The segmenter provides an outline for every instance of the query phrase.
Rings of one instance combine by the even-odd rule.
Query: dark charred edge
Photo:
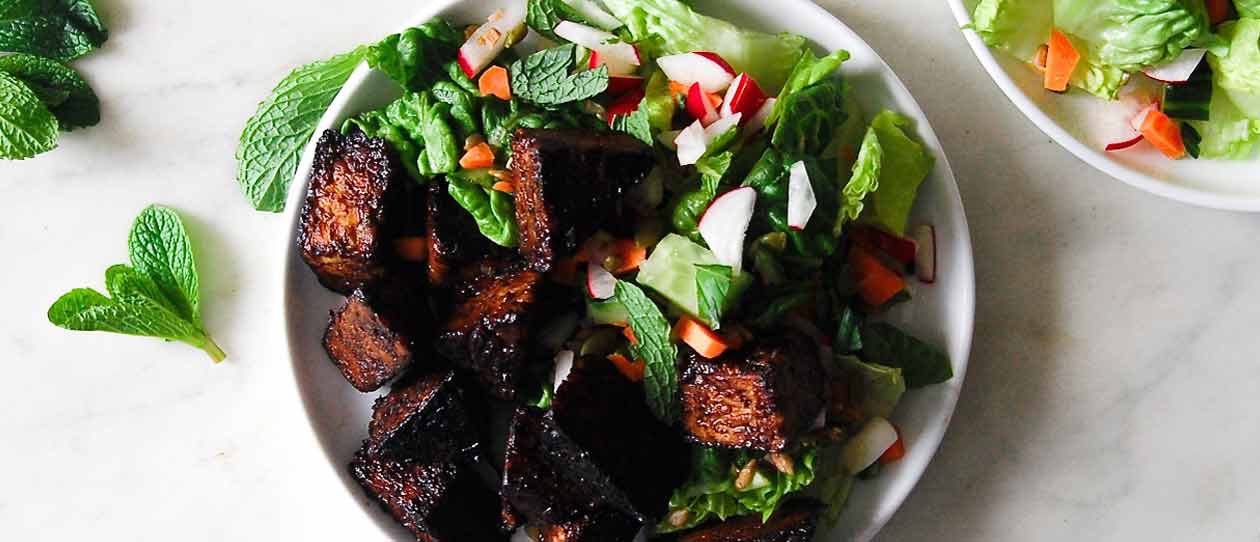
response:
[[[780,507],[764,524],[759,515],[751,515],[732,518],[720,523],[710,524],[676,537],[676,542],[810,542],[815,535],[819,516],[823,507],[821,502],[811,499],[800,498],[783,503]]]
[[[459,459],[476,461],[480,440],[478,418],[474,409],[468,407],[464,392],[458,385],[455,371],[446,371],[408,379],[394,386],[388,394],[377,399],[373,407],[373,416],[369,426],[368,452],[387,459],[429,462]]]

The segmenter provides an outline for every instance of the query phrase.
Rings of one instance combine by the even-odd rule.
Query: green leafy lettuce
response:
[[[365,57],[371,67],[382,72],[407,89],[417,91],[430,88],[435,82],[445,79],[452,74],[450,67],[456,63],[458,49],[464,40],[463,32],[441,18],[436,18],[424,24],[387,37],[377,44],[369,47]],[[463,72],[457,69],[458,78],[467,79]]]
[[[351,74],[364,57],[366,49],[362,47],[348,53],[336,56],[328,60],[309,64],[295,70],[283,79],[259,106],[257,112],[248,120],[241,136],[236,155],[238,163],[237,180],[253,207],[259,211],[279,212],[283,210],[289,186],[294,176],[303,150],[311,139],[322,116]]]
[[[919,143],[910,138],[906,132],[911,126],[911,119],[891,111],[883,111],[874,118],[871,127],[877,137],[883,156],[879,175],[878,188],[871,194],[871,220],[897,234],[905,234],[910,212],[917,198],[919,187],[933,168],[934,160]]]
[[[646,145],[651,146],[655,144],[652,133],[652,127],[650,115],[648,111],[647,100],[645,97],[636,110],[630,114],[620,115],[614,118],[612,122],[612,129],[618,131],[624,132],[634,137]]]
[[[1236,6],[1238,12],[1243,18],[1260,19],[1260,0],[1234,0],[1235,8]]]
[[[1260,119],[1260,19],[1242,19],[1220,25],[1219,30],[1220,36],[1230,42],[1229,53],[1224,55],[1210,54],[1208,59],[1214,73],[1214,81],[1217,89],[1224,91],[1238,108],[1246,115],[1254,119]]]
[[[848,384],[848,404],[863,415],[861,422],[874,417],[889,418],[906,390],[907,385],[900,368],[865,362],[854,356],[837,356],[837,363]]]
[[[669,323],[656,305],[640,288],[626,281],[618,281],[615,288],[615,299],[623,305],[628,313],[628,322],[638,344],[631,347],[634,358],[643,360],[645,364],[644,385],[648,405],[656,417],[667,424],[672,424],[678,415],[678,394],[679,378],[677,364],[678,351],[671,339],[671,329]]]
[[[57,144],[58,122],[55,116],[41,101],[37,93],[13,75],[0,71],[0,158],[9,159],[26,159],[55,148]]]
[[[56,60],[28,54],[15,54],[0,57],[0,72],[6,72],[20,80],[31,88],[57,119],[60,129],[65,131],[96,125],[100,120],[100,107],[98,98],[87,82],[76,70]]]
[[[787,96],[783,100],[782,113],[774,130],[772,140],[773,145],[780,150],[790,154],[802,156],[819,156],[830,144],[838,127],[842,125],[849,116],[845,109],[844,87],[840,80],[828,78]]]
[[[564,21],[569,21],[592,27],[600,27],[597,23],[588,19],[563,0],[527,0],[526,23],[530,28],[549,39],[558,42],[564,41],[556,35],[553,31],[557,25]]]
[[[571,73],[575,66],[575,46],[570,44],[543,50],[513,63],[509,69],[512,89],[515,96],[523,100],[542,106],[555,106],[579,101],[594,97],[607,90],[609,79],[607,66],[601,66],[596,69]]]
[[[65,61],[80,57],[101,46],[108,39],[108,32],[89,0],[0,0],[0,51],[32,54]]]
[[[863,139],[854,164],[851,177],[841,192],[841,214],[838,220],[838,224],[858,219],[864,208],[864,203],[869,194],[878,190],[884,161],[883,151],[878,135],[874,127],[869,127]]]
[[[447,176],[449,193],[462,207],[472,215],[481,233],[496,244],[506,247],[515,247],[518,243],[518,227],[515,216],[514,200],[511,195],[465,180],[456,175]]]
[[[731,23],[697,13],[681,0],[604,0],[604,5],[619,19],[624,22],[635,40],[653,45],[650,52],[660,55],[687,53],[697,51],[710,51],[718,53],[739,72],[747,72],[769,93],[777,93],[787,80],[791,70],[805,49],[806,42],[803,37],[791,34],[770,34],[742,29]]]
[[[1213,44],[1207,13],[1202,0],[1054,0],[1053,20],[1055,27],[1088,43],[1101,64],[1126,71],[1135,71],[1144,67],[1162,64],[1177,58],[1186,47]]]
[[[759,515],[764,522],[771,516],[785,497],[801,490],[813,483],[818,452],[815,447],[806,447],[789,455],[793,461],[793,473],[784,473],[760,461],[752,482],[742,490],[735,487],[737,472],[751,461],[760,459],[765,453],[749,451],[730,451],[704,447],[695,447],[690,480],[672,494],[669,505],[670,512],[687,511],[687,521],[677,526],[663,521],[658,527],[658,532],[671,532],[689,529],[712,520],[724,520],[731,517],[753,514]]]
[[[368,112],[349,119],[342,129],[358,128],[371,137],[382,138],[390,142],[399,154],[404,166],[413,177],[419,180],[426,180],[440,174],[448,174],[457,170],[460,150],[458,140],[452,125],[456,121],[451,117],[452,105],[436,100],[428,91],[413,93],[409,92],[383,109]]]
[[[767,120],[767,125],[772,125],[778,121],[790,96],[829,77],[838,72],[842,64],[850,58],[849,52],[845,50],[838,50],[820,59],[810,50],[806,49],[794,67],[787,81],[779,94],[775,106]]]
[[[947,381],[953,376],[952,366],[948,357],[940,349],[914,337],[890,324],[881,322],[864,325],[861,330],[862,350],[863,358],[883,365],[900,369],[903,373],[906,387],[915,389]]]
[[[203,350],[216,362],[223,360],[226,356],[205,331],[199,313],[199,280],[191,245],[181,220],[173,210],[151,205],[137,218],[129,236],[130,265],[114,265],[106,271],[106,287],[109,297],[89,288],[75,289],[62,296],[47,310],[50,322],[62,328],[79,331],[101,331],[140,336],[147,336],[182,342]]]

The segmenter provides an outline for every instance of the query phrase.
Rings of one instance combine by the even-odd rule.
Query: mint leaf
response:
[[[4,72],[0,72],[0,159],[26,159],[51,150],[57,146],[58,124],[56,119],[31,88],[13,76]]]
[[[645,99],[640,104],[637,110],[627,115],[620,115],[614,118],[612,128],[615,130],[624,132],[634,137],[648,146],[654,145],[650,120],[647,110],[648,106]]]
[[[0,72],[6,72],[17,78],[30,87],[57,119],[61,130],[68,130],[97,125],[100,120],[100,106],[98,98],[87,82],[76,70],[58,61],[48,58],[27,54],[15,54],[0,57]]]
[[[278,212],[283,211],[290,183],[294,176],[304,148],[310,141],[321,118],[346,81],[364,57],[366,48],[362,47],[322,62],[315,62],[294,70],[277,85],[270,96],[260,104],[256,113],[246,123],[236,154],[238,165],[237,180],[254,208],[261,211]]]
[[[719,329],[723,314],[731,288],[733,277],[733,267],[722,265],[708,265],[696,264],[696,278],[699,315],[706,325],[715,330]]]
[[[204,330],[198,310],[198,279],[189,240],[178,215],[166,208],[150,205],[136,220],[129,238],[132,266],[114,265],[106,270],[106,287],[109,297],[89,288],[74,289],[62,296],[48,310],[48,319],[54,325],[74,331],[100,331],[139,336],[147,336],[182,342],[203,350],[216,362],[222,361],[226,356]]]
[[[604,92],[608,86],[608,71],[606,66],[571,74],[575,61],[575,46],[570,44],[540,51],[514,63],[509,68],[511,79],[511,84],[514,95],[526,101],[545,106],[554,106],[591,98]]]
[[[130,233],[128,242],[130,258],[137,271],[151,278],[165,298],[171,301],[176,313],[183,318],[200,326],[199,307],[199,281],[190,242],[179,216],[172,210],[157,206],[149,206],[137,217]]]
[[[953,377],[952,366],[948,357],[936,347],[922,341],[887,323],[875,323],[861,327],[861,337],[863,358],[875,363],[902,369],[907,388],[918,388],[947,381]]]
[[[104,43],[108,37],[107,31],[89,0],[0,0],[0,51],[33,54],[61,60],[72,60],[90,52]]]
[[[637,353],[645,362],[644,382],[648,405],[655,415],[666,423],[671,423],[677,418],[679,377],[676,362],[678,353],[677,348],[672,342],[670,325],[658,307],[640,288],[628,282],[618,281],[615,288],[615,297],[629,312],[629,323],[637,342]]]

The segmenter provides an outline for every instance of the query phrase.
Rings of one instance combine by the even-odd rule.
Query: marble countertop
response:
[[[413,13],[415,1],[375,0],[370,11],[350,0],[201,3],[182,0],[97,0],[113,30],[105,49],[78,62],[105,104],[102,125],[65,136],[56,152],[23,163],[0,163],[0,244],[6,257],[0,272],[8,291],[0,318],[0,436],[0,538],[11,540],[125,539],[130,540],[326,540],[378,532],[333,475],[304,419],[276,329],[276,244],[285,227],[280,217],[251,211],[235,186],[233,153],[237,134],[256,104],[291,67],[385,36]],[[917,96],[946,147],[962,190],[974,237],[978,287],[978,318],[970,371],[953,425],[922,482],[878,540],[1259,540],[1260,413],[1260,252],[1260,216],[1197,209],[1147,195],[1097,173],[1054,144],[1010,105],[971,55],[943,2],[904,0],[828,0],[821,3],[869,40]],[[126,260],[125,233],[137,211],[154,202],[174,206],[186,216],[202,267],[206,323],[231,359],[216,367],[194,349],[147,339],[63,332],[47,324],[43,311],[65,289],[102,285],[104,268]]]

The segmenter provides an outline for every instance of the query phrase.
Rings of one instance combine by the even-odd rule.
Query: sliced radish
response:
[[[625,94],[619,97],[608,106],[606,112],[606,117],[610,128],[617,116],[628,115],[638,110],[639,106],[646,93],[641,89],[637,89]]]
[[[1149,111],[1158,108],[1159,96],[1162,90],[1159,84],[1150,79],[1141,77],[1135,78],[1123,88],[1117,100],[1097,109],[1096,113],[1089,116],[1091,127],[1090,133],[1094,142],[1108,151],[1115,151],[1131,147],[1139,143],[1142,139],[1140,131],[1141,122]]]
[[[609,96],[620,96],[629,92],[642,89],[645,81],[645,77],[635,76],[610,76],[608,88],[606,92]]]
[[[720,112],[721,116],[729,116],[735,113],[743,113],[745,119],[751,120],[754,115],[759,112],[768,97],[755,81],[748,74],[741,74],[735,78],[727,92]]]
[[[727,132],[739,125],[743,115],[738,113],[731,116],[720,118],[705,128],[706,146]]]
[[[728,65],[718,57],[716,61],[712,56],[696,53],[686,53],[682,54],[664,56],[657,59],[657,63],[670,80],[689,86],[699,83],[703,92],[718,93],[725,91],[730,85],[735,75]]]
[[[754,211],[757,198],[756,190],[751,187],[741,187],[718,196],[703,213],[698,224],[699,232],[720,264],[731,266],[737,274],[742,266],[745,236]]]
[[[768,98],[759,109],[749,120],[744,126],[743,131],[747,134],[755,134],[763,129],[777,102],[777,98]]]
[[[842,450],[844,466],[847,472],[855,475],[874,464],[885,451],[896,443],[898,436],[896,429],[886,419],[877,417],[866,423],[856,436],[847,442]]]
[[[1109,143],[1105,146],[1105,150],[1109,152],[1113,152],[1131,148],[1141,142],[1145,138],[1139,133],[1127,140]]]
[[[1160,109],[1160,104],[1150,104],[1140,109],[1130,120],[1130,127],[1140,134],[1141,129],[1147,117],[1150,113]]]
[[[568,41],[587,48],[593,51],[590,62],[592,68],[602,65],[607,65],[610,75],[632,75],[640,64],[638,52],[634,45],[620,41],[617,36],[599,29],[569,21],[563,21],[552,31],[558,36]]]
[[[503,52],[512,37],[520,35],[524,30],[526,12],[524,7],[518,3],[506,11],[496,11],[489,21],[478,28],[459,49],[457,60],[461,69],[468,78],[475,79],[477,75],[492,63],[497,56]]]
[[[876,228],[864,227],[854,232],[857,237],[876,247],[881,251],[900,263],[908,265],[915,262],[917,254],[920,249],[916,239],[901,236]]]
[[[566,4],[572,8],[585,19],[589,21],[604,30],[615,30],[623,25],[620,20],[606,11],[596,2],[592,0],[561,0]]]
[[[817,206],[816,196],[804,162],[799,162],[790,167],[790,172],[788,192],[788,224],[790,228],[797,230],[804,230]]]
[[[705,129],[701,122],[697,120],[679,133],[673,142],[677,148],[680,166],[694,165],[705,153],[707,146],[707,140],[705,134]]]
[[[587,287],[588,295],[593,299],[600,300],[609,299],[615,295],[615,288],[617,280],[613,274],[601,265],[597,264],[588,264],[588,270]]]
[[[1175,60],[1163,65],[1144,69],[1143,73],[1150,78],[1164,83],[1179,84],[1187,82],[1203,60],[1208,50],[1201,48],[1185,49]]]
[[[702,89],[700,83],[693,83],[689,90],[686,105],[689,114],[695,119],[700,120],[704,126],[708,126],[717,121],[720,117],[717,110],[710,101],[707,95]]]
[[[553,391],[557,391],[571,373],[576,355],[572,350],[562,350],[555,355],[554,360],[555,364],[553,374]]]
[[[921,225],[915,228],[914,236],[918,246],[914,261],[918,278],[925,283],[934,283],[936,279],[936,264],[937,256],[936,252],[935,229],[930,225]]]
[[[693,53],[700,56],[701,56],[711,61],[720,66],[729,74],[733,76],[738,72],[723,58],[718,54],[714,52],[704,51],[698,51]]]

